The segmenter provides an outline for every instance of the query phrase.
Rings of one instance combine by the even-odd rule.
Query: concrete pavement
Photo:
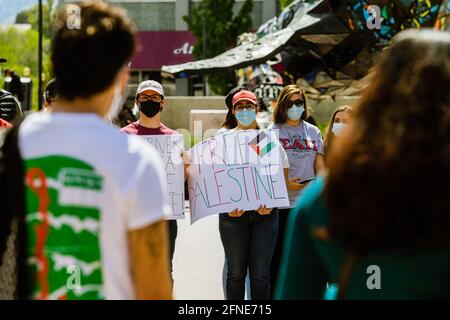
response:
[[[222,277],[224,261],[224,251],[221,242],[218,227],[218,215],[209,216],[196,222],[196,223],[190,226],[190,213],[187,208],[185,220],[178,220],[178,234],[176,242],[173,263],[174,293],[174,299],[199,300],[223,300],[224,296],[222,284]]]

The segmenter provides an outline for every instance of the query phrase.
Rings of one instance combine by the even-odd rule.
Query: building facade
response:
[[[202,0],[107,0],[108,2],[122,7],[127,10],[129,16],[135,24],[138,31],[137,35],[139,46],[139,51],[131,63],[130,93],[134,91],[139,82],[148,79],[158,80],[163,83],[167,95],[197,95],[203,93],[203,84],[202,79],[177,79],[173,80],[161,78],[161,66],[193,61],[192,50],[195,43],[195,38],[188,29],[187,23],[182,18],[190,15],[191,10]],[[252,15],[251,13],[254,31],[263,23],[276,15],[279,9],[277,0],[254,0]],[[236,0],[235,10],[236,14],[244,4],[244,0]]]

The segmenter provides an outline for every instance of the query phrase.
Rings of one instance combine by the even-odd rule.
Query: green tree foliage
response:
[[[210,58],[220,54],[236,45],[236,39],[242,33],[250,31],[252,27],[251,13],[253,9],[253,0],[246,0],[242,7],[235,16],[233,10],[235,4],[235,0],[203,0],[193,7],[190,17],[182,17],[187,23],[191,31],[197,39],[193,54],[198,59]],[[236,84],[236,76],[234,70],[219,73],[208,75],[208,82],[211,89],[214,93],[224,95]],[[205,53],[203,47],[205,43]]]
[[[279,0],[281,10],[285,9],[288,6],[294,2],[294,0]],[[303,0],[306,2],[312,2],[315,0]]]
[[[48,38],[51,39],[53,30],[52,29],[53,21],[55,20],[57,13],[55,0],[48,0],[43,2],[42,6],[43,16],[43,32],[44,38]],[[28,9],[22,11],[17,14],[16,19],[16,23],[27,23],[32,25],[32,30],[38,30],[38,12],[39,14],[38,3],[32,7]]]
[[[19,76],[23,76],[24,67],[30,68],[33,83],[32,100],[32,109],[38,110],[38,17],[38,5],[33,7],[23,11],[16,16],[16,23],[26,23],[31,24],[31,30],[21,31],[13,27],[0,29],[0,57],[6,58],[9,62],[2,64],[2,69],[9,68],[15,71]],[[50,80],[51,76],[50,48],[52,33],[52,25],[56,15],[56,11],[55,0],[43,1],[43,82],[44,86]],[[3,89],[5,79],[1,79],[0,85]]]
[[[295,1],[293,0],[279,0],[280,5],[281,9],[282,10]]]
[[[38,32],[35,30],[19,31],[13,27],[6,29],[0,29],[0,56],[6,58],[8,62],[2,64],[2,69],[9,68],[15,71],[19,76],[23,76],[23,71],[25,67],[29,67],[31,71],[31,77],[33,82],[32,101],[32,108],[37,111],[38,103]],[[43,50],[44,54],[43,59],[44,85],[50,78],[50,57],[48,53],[50,48],[50,39],[44,39],[43,44]],[[0,85],[3,89],[4,84],[3,77],[0,81]]]

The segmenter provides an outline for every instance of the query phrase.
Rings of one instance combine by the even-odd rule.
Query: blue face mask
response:
[[[342,123],[334,123],[332,127],[332,132],[336,135],[337,135],[344,129],[346,125]]]
[[[303,105],[297,106],[298,105],[294,105],[288,109],[287,114],[288,118],[291,120],[299,120],[303,114],[305,110],[304,106]]]
[[[248,127],[256,118],[256,111],[254,110],[243,110],[241,111],[237,111],[236,114],[236,118],[244,127]]]

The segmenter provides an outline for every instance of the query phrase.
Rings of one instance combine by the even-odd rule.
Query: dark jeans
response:
[[[173,285],[173,278],[172,274],[173,270],[173,266],[172,262],[175,249],[175,244],[178,230],[177,221],[175,220],[168,220],[168,224],[169,242],[169,268],[171,279]]]
[[[274,209],[270,215],[260,215],[254,211],[246,211],[241,217],[235,218],[229,217],[227,213],[219,214],[219,230],[225,253],[226,262],[228,267],[226,285],[226,294],[227,300],[243,300],[245,296],[245,280],[248,269],[250,277],[251,296],[252,300],[266,300],[270,299],[270,266],[273,252],[277,236],[278,226],[278,214],[277,209]]]
[[[286,227],[287,225],[288,215],[291,209],[279,209],[279,217],[278,234],[272,260],[270,274],[270,281],[271,297],[273,297],[274,292],[279,270],[282,254],[283,245]]]

